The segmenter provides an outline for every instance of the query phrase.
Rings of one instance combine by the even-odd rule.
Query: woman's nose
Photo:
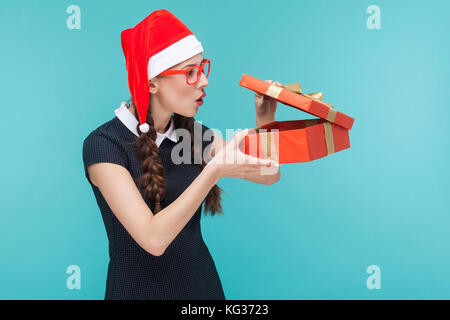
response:
[[[209,84],[209,82],[204,73],[202,71],[199,81],[199,86],[202,87],[207,87]]]

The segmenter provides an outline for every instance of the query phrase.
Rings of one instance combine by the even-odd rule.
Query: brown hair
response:
[[[139,154],[139,158],[141,162],[142,174],[139,180],[139,189],[145,199],[150,199],[155,204],[154,215],[161,210],[160,202],[164,199],[166,186],[166,182],[164,178],[164,169],[158,151],[158,147],[155,142],[157,134],[154,127],[154,123],[149,107],[146,121],[151,129],[146,133],[141,132],[139,128],[140,123],[137,124],[137,131],[139,135],[134,142]],[[213,217],[216,212],[222,214],[223,212],[221,204],[221,194],[224,190],[216,184],[212,188],[207,195],[205,199],[204,214],[206,215],[209,211]],[[191,140],[191,157],[202,149],[194,140],[193,134],[194,128],[194,123],[195,119],[192,117],[187,117],[174,113],[174,122],[177,128],[184,128],[190,132]],[[202,156],[201,164],[196,164],[204,168],[206,163]],[[136,109],[132,98],[130,98],[128,104]],[[135,117],[137,118],[135,111]]]

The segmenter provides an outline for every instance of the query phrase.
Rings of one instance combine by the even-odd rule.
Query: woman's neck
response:
[[[130,112],[134,115],[137,120],[138,118],[135,107],[133,104],[128,108]],[[166,126],[165,130],[162,132],[159,133],[165,133],[170,127],[170,120]]]

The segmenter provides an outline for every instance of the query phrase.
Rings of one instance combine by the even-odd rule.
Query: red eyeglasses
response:
[[[199,80],[202,72],[204,73],[206,77],[207,78],[208,78],[210,70],[210,59],[204,59],[201,64],[200,66],[193,66],[183,70],[166,70],[159,74],[159,76],[165,76],[179,74],[186,74],[186,82],[188,85],[192,85],[196,84]],[[206,74],[205,72],[207,69]]]

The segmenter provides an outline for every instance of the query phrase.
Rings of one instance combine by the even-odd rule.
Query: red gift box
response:
[[[278,101],[317,116],[322,119],[314,119],[283,121],[276,121],[254,129],[257,131],[247,135],[240,147],[242,151],[249,155],[256,157],[277,160],[280,164],[312,161],[345,149],[350,148],[349,131],[353,125],[354,119],[334,109],[332,105],[321,101],[322,93],[303,94],[299,83],[282,86],[272,84],[244,74],[239,85],[260,93],[270,96]]]

